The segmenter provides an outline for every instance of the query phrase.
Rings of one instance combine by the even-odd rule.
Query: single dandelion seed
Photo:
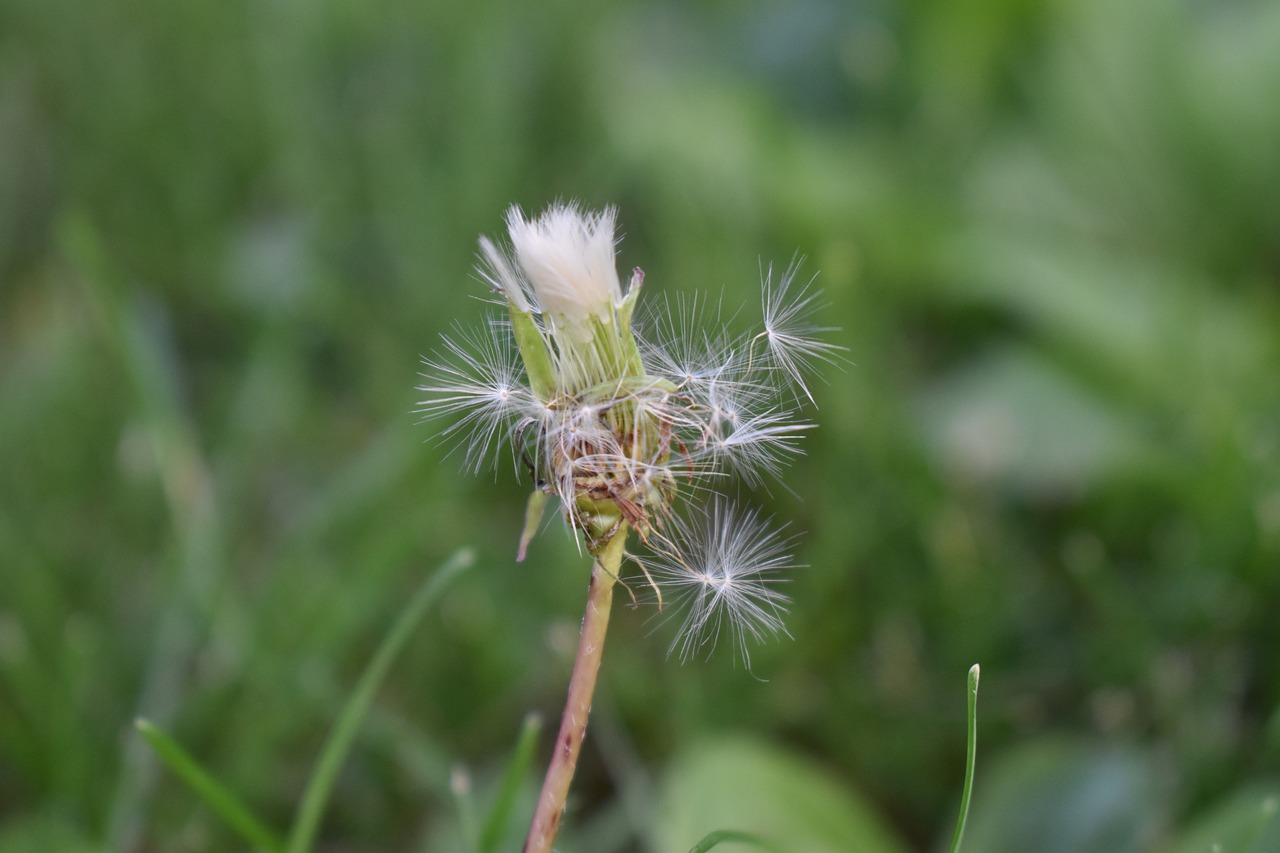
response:
[[[750,665],[749,643],[788,634],[782,618],[789,599],[778,588],[784,572],[796,567],[789,552],[790,540],[771,528],[756,510],[742,510],[723,499],[717,499],[705,514],[678,522],[670,548],[657,547],[652,557],[643,562],[659,586],[668,590],[668,598],[674,608],[685,611],[682,625],[670,648],[685,660],[703,651],[711,653],[723,629],[731,636],[745,664]]]
[[[467,466],[477,473],[497,458],[489,456],[496,443],[510,434],[516,423],[535,414],[538,406],[525,384],[518,358],[507,334],[492,327],[478,332],[458,329],[454,336],[445,336],[442,340],[442,349],[435,358],[423,361],[433,383],[419,389],[428,395],[416,411],[429,417],[449,417],[454,421],[441,431],[440,437],[464,449]]]
[[[721,461],[751,485],[760,485],[764,475],[780,478],[786,463],[801,451],[797,443],[803,431],[813,428],[812,424],[796,422],[786,411],[770,411],[749,415],[739,415],[721,422],[722,429],[707,438],[707,452],[714,458]]]
[[[798,258],[775,280],[773,264],[768,266],[763,274],[762,307],[764,329],[755,339],[765,341],[773,364],[786,378],[789,383],[813,404],[814,400],[806,382],[806,376],[816,368],[818,362],[834,363],[835,357],[841,348],[821,339],[822,334],[834,331],[832,327],[817,326],[812,321],[820,293],[811,289],[813,279],[797,287],[795,283],[802,259]]]

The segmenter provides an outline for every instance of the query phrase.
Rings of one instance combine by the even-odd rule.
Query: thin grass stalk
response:
[[[965,832],[971,801],[975,771],[977,735],[976,708],[980,677],[980,665],[975,663],[969,671],[967,686],[967,747],[966,768],[959,814],[948,853],[959,853]]]

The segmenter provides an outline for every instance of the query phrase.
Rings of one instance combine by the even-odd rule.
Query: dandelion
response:
[[[517,556],[521,560],[551,497],[594,561],[581,637],[558,741],[524,849],[541,853],[550,850],[585,730],[615,587],[629,556],[656,590],[660,608],[664,588],[685,620],[671,647],[684,659],[713,648],[724,631],[748,664],[750,643],[786,634],[782,616],[787,600],[777,587],[791,562],[787,543],[752,511],[739,511],[721,498],[711,498],[709,509],[696,509],[734,476],[753,484],[779,475],[810,425],[795,418],[793,407],[813,399],[806,382],[814,368],[833,359],[836,349],[818,337],[827,330],[812,321],[818,295],[811,282],[796,286],[797,263],[775,281],[771,266],[763,276],[761,332],[735,336],[719,325],[719,307],[696,299],[635,316],[645,276],[637,268],[624,287],[616,269],[615,209],[589,213],[573,204],[557,204],[531,220],[516,206],[507,212],[508,247],[480,238],[481,275],[506,310],[473,332],[456,331],[427,363],[421,414],[447,420],[440,437],[464,447],[466,467],[478,471],[497,460],[503,438],[534,483]],[[641,554],[628,552],[629,532],[637,533]]]

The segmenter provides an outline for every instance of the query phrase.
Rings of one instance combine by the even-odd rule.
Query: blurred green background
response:
[[[674,627],[619,605],[562,851],[684,851],[711,828],[759,828],[808,851],[935,849],[950,836],[964,764],[965,671],[983,665],[973,851],[1280,850],[1262,807],[1280,793],[1280,7],[1269,0],[1065,0],[523,3],[390,0],[0,0],[0,850],[234,851],[241,843],[147,752],[130,725],[138,714],[157,720],[276,826],[285,826],[330,723],[405,597],[458,546],[475,546],[479,565],[455,583],[398,661],[342,774],[321,850],[461,850],[455,781],[484,803],[529,710],[557,720],[589,568],[557,523],[513,562],[526,489],[507,468],[473,479],[413,414],[420,362],[451,324],[479,322],[483,289],[472,270],[478,234],[497,234],[508,203],[536,210],[558,197],[621,207],[620,267],[644,266],[648,296],[704,290],[755,317],[761,264],[806,255],[849,361],[816,385],[819,424],[784,481],[752,496],[805,535],[792,584],[791,640],[755,650],[751,674],[723,653],[683,665],[665,656]]]

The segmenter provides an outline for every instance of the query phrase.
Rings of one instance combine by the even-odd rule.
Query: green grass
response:
[[[478,821],[499,801],[510,817],[483,830],[485,850],[516,847],[548,747],[544,738],[518,785],[505,776],[525,713],[557,719],[589,566],[554,520],[515,564],[527,490],[503,460],[495,476],[469,477],[413,416],[418,360],[453,322],[476,316],[475,237],[498,232],[506,204],[538,208],[558,196],[621,205],[620,267],[644,266],[648,295],[708,291],[744,319],[757,311],[759,264],[806,254],[850,362],[814,388],[821,411],[786,482],[753,496],[802,532],[789,641],[752,651],[754,679],[726,655],[682,665],[664,657],[673,629],[620,606],[561,846],[604,853],[665,836],[650,821],[709,736],[746,733],[827,774],[907,848],[945,844],[963,783],[965,711],[954,673],[983,661],[982,746],[965,849],[1000,850],[1057,837],[1065,849],[1174,849],[1180,838],[1252,838],[1280,759],[1280,382],[1280,101],[1280,11],[1262,0],[1222,4],[1037,0],[970,6],[643,4],[296,3],[8,0],[0,15],[0,850],[233,850],[239,837],[161,767],[132,724],[151,719],[267,826],[288,827],[330,729],[395,616],[429,571],[462,546],[477,556],[403,648],[335,782],[318,840],[345,850],[457,850],[464,842],[452,779],[468,778]],[[713,827],[776,839],[744,818]],[[710,830],[675,839],[686,850]]]

